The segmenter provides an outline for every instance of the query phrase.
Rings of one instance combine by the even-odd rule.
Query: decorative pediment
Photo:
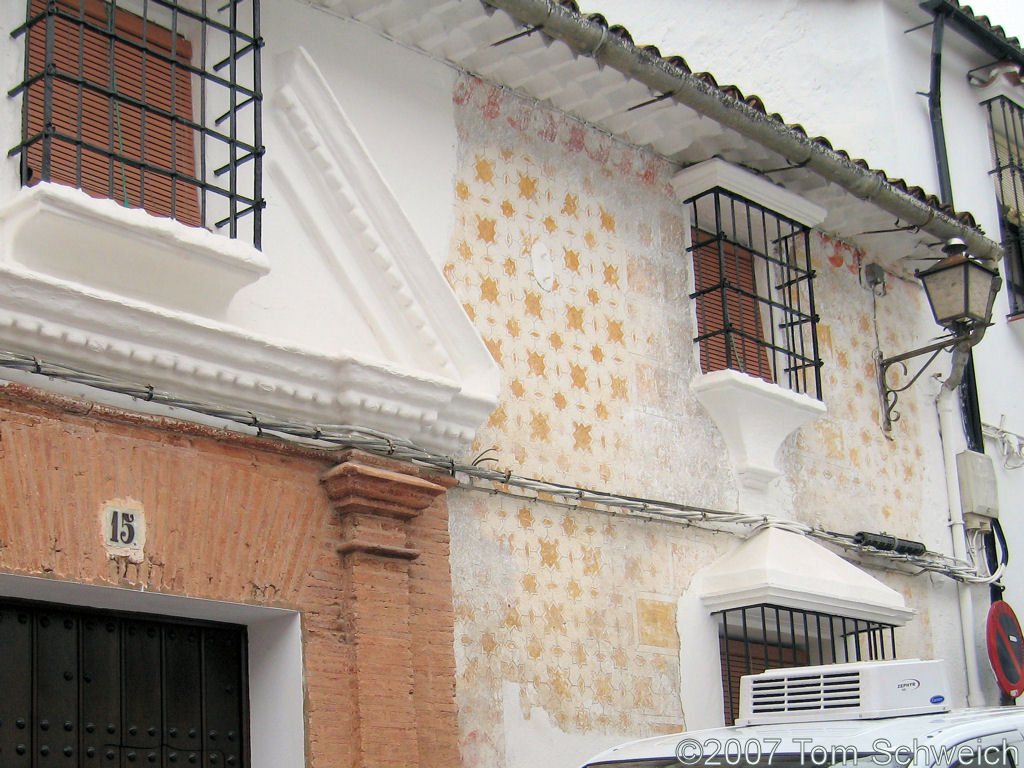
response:
[[[499,370],[439,269],[404,214],[320,71],[301,49],[277,60],[265,112],[268,131],[268,204],[262,253],[234,241],[60,187],[54,195],[23,188],[0,213],[0,346],[134,382],[149,384],[189,399],[239,406],[281,418],[373,428],[447,454],[464,450],[497,402]],[[88,256],[101,266],[98,273],[75,262],[84,245],[74,237],[77,220],[89,225]],[[450,179],[438,179],[438,194],[450,195]],[[48,230],[38,210],[63,227]],[[110,265],[103,263],[104,251],[117,256]]]

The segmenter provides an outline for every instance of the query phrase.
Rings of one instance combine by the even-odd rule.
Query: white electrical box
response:
[[[998,518],[999,509],[997,488],[994,465],[991,458],[987,455],[968,450],[957,454],[956,459],[962,510],[965,515],[975,515],[990,518]]]

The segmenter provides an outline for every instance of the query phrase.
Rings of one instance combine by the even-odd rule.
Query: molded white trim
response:
[[[210,314],[221,313],[238,290],[269,272],[269,262],[259,250],[238,240],[120,205],[109,199],[95,199],[81,190],[50,183],[42,183],[23,189],[0,208],[0,224],[3,234],[3,259],[12,260],[40,272],[104,289],[131,298],[140,298],[173,309]]]
[[[881,582],[826,548],[802,535],[777,528],[767,528],[742,543],[731,552],[717,560],[703,571],[701,598],[709,611],[714,612],[767,603],[783,607],[875,621],[902,626],[916,613],[907,607],[902,594]]]
[[[671,182],[677,193],[684,201],[715,187],[720,187],[742,196],[805,225],[813,227],[821,223],[828,213],[826,209],[792,192],[748,171],[718,158],[713,158],[681,170],[675,175]]]
[[[1001,96],[1006,98],[1017,106],[1024,109],[1024,86],[1019,69],[1011,64],[1000,64],[993,67],[989,72],[989,78],[987,82],[979,84],[972,80],[980,104]]]
[[[360,312],[374,335],[374,353],[354,352],[358,345],[327,351],[265,335],[228,322],[227,301],[237,288],[267,271],[263,256],[243,244],[52,185],[21,191],[0,215],[0,347],[163,390],[183,398],[238,407],[279,418],[323,424],[348,424],[377,430],[453,456],[468,448],[481,424],[497,404],[500,387],[499,369],[440,271],[416,235],[318,69],[306,53],[299,50],[280,59],[282,87],[269,98],[268,118],[281,121],[296,144],[294,171],[269,166],[285,189],[295,188],[299,202],[311,194],[327,213],[301,222],[337,282],[337,302]],[[30,221],[40,206],[59,227],[61,236]],[[69,208],[84,225],[81,235],[59,219]],[[295,297],[295,312],[303,312],[300,295]]]
[[[331,217],[308,217],[302,224],[322,248],[346,294],[345,300],[359,307],[360,314],[371,319],[380,344],[395,356],[395,361],[456,378],[497,402],[500,383],[498,368],[455,295],[413,229],[397,201],[316,64],[305,50],[300,48],[278,57],[279,77],[284,85],[274,94],[275,116],[286,124],[302,149],[297,161],[304,165],[305,177],[313,180],[328,199],[319,201],[333,213]],[[270,167],[279,183],[287,183],[290,174],[271,162]]]
[[[445,453],[469,446],[476,429],[494,407],[493,399],[466,391],[456,382],[341,353],[332,355],[277,343],[222,323],[135,302],[0,262],[0,346],[16,351],[145,384],[185,398],[240,407],[281,418],[325,424],[352,424],[379,430]]]

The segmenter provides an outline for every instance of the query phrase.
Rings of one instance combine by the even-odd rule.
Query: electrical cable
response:
[[[65,365],[49,363],[29,355],[0,350],[0,368],[7,368],[89,387],[225,421],[237,427],[252,429],[260,437],[299,441],[305,445],[331,451],[356,449],[438,470],[456,477],[462,489],[513,496],[555,505],[686,524],[706,529],[737,534],[736,527],[757,530],[768,525],[813,538],[844,550],[891,561],[967,583],[989,584],[1001,576],[1007,557],[1005,542],[1002,538],[1003,558],[996,574],[980,574],[975,564],[929,550],[912,553],[881,549],[857,542],[856,536],[824,530],[794,520],[619,494],[528,477],[482,466],[481,462],[496,460],[482,453],[470,463],[459,463],[451,457],[426,450],[408,440],[368,428],[349,425],[319,425],[273,418],[248,410],[180,398],[147,385],[121,381]]]

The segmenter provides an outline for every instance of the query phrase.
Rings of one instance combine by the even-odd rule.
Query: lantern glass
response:
[[[949,329],[959,329],[966,325],[987,323],[990,317],[995,293],[993,282],[999,279],[997,272],[962,254],[957,254],[941,261],[929,269],[915,273],[924,285],[936,322]]]

